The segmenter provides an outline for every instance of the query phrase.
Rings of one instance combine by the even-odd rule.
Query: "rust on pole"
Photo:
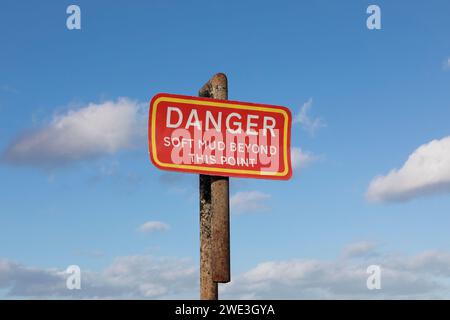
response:
[[[211,180],[209,175],[199,175],[200,207],[200,300],[218,300],[218,287],[217,283],[213,281],[212,272],[212,261],[211,212]]]
[[[220,283],[225,283],[230,282],[230,243],[229,198],[229,178],[227,177],[211,176],[211,194],[212,224],[212,238],[213,264],[212,268],[213,274],[213,281]]]
[[[200,239],[201,245],[200,260],[200,281],[201,291],[200,295],[201,299],[218,299],[217,287],[217,283],[226,283],[230,281],[230,232],[229,209],[229,177],[200,175]],[[226,76],[222,73],[218,73],[211,78],[199,91],[199,96],[223,100],[228,100],[228,85]]]

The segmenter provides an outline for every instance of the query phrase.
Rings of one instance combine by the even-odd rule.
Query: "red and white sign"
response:
[[[156,94],[150,104],[148,134],[150,157],[156,167],[166,170],[225,176],[288,180],[292,174],[290,152],[291,113],[287,108],[278,106],[168,94]]]

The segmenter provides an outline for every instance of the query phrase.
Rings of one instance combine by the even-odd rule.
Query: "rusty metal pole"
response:
[[[229,200],[229,181],[228,177],[200,175],[200,285],[200,298],[203,300],[213,300],[218,299],[218,283],[226,283],[230,281],[230,245]],[[222,73],[218,73],[211,78],[199,91],[199,96],[223,100],[228,100],[228,85],[226,76]]]
[[[199,175],[200,193],[200,300],[218,300],[218,284],[213,281],[212,272],[212,247],[211,224],[211,180],[209,175]]]

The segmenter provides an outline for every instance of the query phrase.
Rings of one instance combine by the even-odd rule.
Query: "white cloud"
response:
[[[298,169],[302,169],[310,164],[316,160],[317,160],[317,156],[316,156],[310,152],[303,152],[301,148],[293,147],[291,150],[291,162],[293,170]]]
[[[64,270],[31,268],[12,261],[0,259],[0,289],[6,290],[6,295],[10,297],[47,298],[74,298],[101,299],[116,298],[120,299],[141,298],[148,298],[152,299],[164,297],[168,298],[193,297],[193,291],[198,285],[198,270],[189,260],[168,258],[159,259],[145,255],[117,257],[111,265],[98,273],[81,268],[81,290],[67,290],[66,285],[67,275]]]
[[[448,58],[444,61],[443,66],[444,70],[450,70],[450,57]]]
[[[230,199],[231,211],[235,213],[243,213],[260,212],[269,210],[269,206],[268,206],[267,202],[271,197],[270,195],[262,192],[256,191],[247,191],[243,192],[239,192],[233,195]]]
[[[170,228],[168,224],[158,221],[148,221],[144,223],[138,228],[139,233],[140,232],[145,233],[151,233],[159,231],[166,231]]]
[[[377,202],[404,201],[412,199],[420,196],[439,193],[450,192],[450,136],[439,140],[434,140],[421,146],[413,152],[403,166],[399,169],[391,170],[387,175],[374,178],[369,185],[366,195],[369,200]]]
[[[261,263],[243,274],[236,276],[231,284],[221,287],[221,296],[225,299],[239,299],[243,298],[262,299],[416,299],[437,298],[446,299],[450,298],[450,285],[448,281],[450,274],[450,254],[436,251],[426,252],[413,256],[406,256],[398,254],[379,254],[375,251],[375,247],[369,248],[364,245],[364,254],[350,255],[342,254],[340,259],[331,260],[295,259],[280,261],[269,261]],[[381,290],[367,290],[366,281],[369,276],[366,271],[367,267],[372,264],[381,266]],[[361,247],[361,243],[349,246],[354,248]]]
[[[437,251],[426,251],[410,256],[394,253],[379,252],[376,247],[365,242],[348,245],[336,259],[295,259],[261,262],[246,272],[234,276],[231,283],[220,286],[220,297],[226,299],[408,299],[450,299],[450,253]],[[198,269],[189,259],[165,258],[157,258],[146,255],[117,257],[109,266],[99,271],[92,271],[81,268],[81,290],[69,290],[65,287],[67,276],[64,270],[35,268],[0,258],[0,288],[7,297],[32,298],[78,298],[93,299],[97,298],[138,299],[144,298],[155,299],[171,299],[175,298],[194,299],[198,297],[199,283]],[[381,269],[381,290],[368,290],[366,286],[367,274],[366,270],[369,265],[379,265]]]
[[[64,114],[54,116],[49,124],[39,129],[24,133],[16,138],[7,148],[2,155],[2,161],[14,165],[24,165],[51,168],[77,161],[115,153],[123,149],[131,148],[135,145],[136,139],[144,134],[145,124],[145,118],[141,114],[141,107],[137,102],[124,98],[120,98],[116,101],[107,101],[99,104],[91,103],[81,108],[71,110]]]
[[[309,116],[309,112],[312,107],[313,101],[311,97],[310,99],[301,106],[299,112],[294,117],[293,121],[294,123],[298,123],[308,132],[312,135],[316,132],[317,129],[321,128],[326,126],[323,120],[319,118],[313,118]]]
[[[366,241],[362,241],[360,242],[352,243],[344,248],[343,253],[344,257],[349,258],[359,257],[374,253],[374,250],[376,246],[374,243]]]

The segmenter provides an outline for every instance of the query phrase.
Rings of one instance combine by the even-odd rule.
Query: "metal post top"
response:
[[[217,73],[206,83],[205,83],[199,91],[199,96],[204,97],[211,97],[215,91],[227,91],[228,83],[227,76],[223,73]]]

